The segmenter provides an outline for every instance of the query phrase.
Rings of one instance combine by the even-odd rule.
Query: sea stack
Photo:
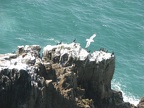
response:
[[[130,108],[135,107],[131,104],[123,101],[122,93],[119,91],[115,91],[111,89],[111,81],[114,73],[115,67],[115,55],[111,53],[104,51],[100,50],[100,51],[89,52],[85,49],[81,47],[79,43],[73,42],[69,44],[48,45],[44,47],[42,53],[42,58],[40,54],[41,47],[38,45],[33,45],[19,46],[16,54],[9,53],[7,54],[0,54],[0,108]]]

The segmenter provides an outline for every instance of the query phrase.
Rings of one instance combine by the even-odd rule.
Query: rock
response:
[[[19,55],[23,53],[24,53],[24,46],[18,46],[18,49],[16,53],[18,54],[16,55]]]
[[[49,87],[50,84],[52,84],[52,80],[46,80],[45,82],[47,87]]]
[[[139,108],[144,108],[144,97],[142,97],[138,105],[136,106]]]
[[[18,46],[17,54],[1,54],[0,57],[0,108],[135,108],[131,104],[123,101],[122,93],[119,91],[115,91],[111,89],[111,81],[114,73],[115,65],[115,58],[114,54],[109,53],[105,50],[95,51],[91,53],[86,51],[85,49],[81,48],[80,44],[74,42],[70,44],[59,44],[54,46],[50,45],[46,46],[43,50],[43,55],[41,59],[40,54],[41,47],[38,45],[34,45]],[[138,106],[138,108],[143,108],[143,99]]]

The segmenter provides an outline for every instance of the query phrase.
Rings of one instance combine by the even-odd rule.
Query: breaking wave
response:
[[[14,38],[18,40],[26,41],[24,38]]]
[[[140,99],[139,101],[138,97],[135,96],[131,93],[123,89],[125,89],[125,86],[120,84],[121,83],[115,80],[117,79],[113,79],[112,84],[112,89],[117,90],[122,92],[123,98],[125,102],[130,102],[130,103],[135,105],[135,106],[139,103]]]
[[[56,43],[61,42],[53,38],[49,38],[46,40],[51,41],[52,41]]]

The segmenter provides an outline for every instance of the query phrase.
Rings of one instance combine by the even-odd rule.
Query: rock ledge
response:
[[[42,57],[40,57],[40,53],[41,47],[38,45],[34,45],[18,46],[18,51],[14,54],[10,53],[6,54],[0,54],[0,108],[136,108],[136,107],[129,103],[123,101],[122,93],[119,91],[115,91],[111,89],[111,81],[114,73],[115,65],[115,57],[113,53],[109,53],[103,49],[90,53],[85,49],[81,48],[80,44],[74,42],[70,44],[48,45],[43,49]],[[137,108],[142,108],[143,99]]]

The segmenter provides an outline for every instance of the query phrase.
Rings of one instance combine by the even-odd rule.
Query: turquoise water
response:
[[[38,44],[43,47],[49,44],[55,44],[60,41],[62,41],[65,43],[69,43],[76,38],[79,43],[84,47],[86,43],[85,39],[89,37],[96,32],[97,36],[94,41],[89,48],[92,52],[94,49],[99,50],[99,48],[106,48],[110,52],[114,51],[116,56],[116,66],[115,73],[113,79],[112,85],[114,89],[122,90],[124,95],[124,99],[132,102],[136,104],[139,99],[144,95],[144,5],[144,0],[123,0],[119,1],[115,0],[76,0],[78,1],[68,0],[63,1],[57,0],[0,0],[0,53],[5,53],[12,52],[16,49],[18,45],[34,44]]]

